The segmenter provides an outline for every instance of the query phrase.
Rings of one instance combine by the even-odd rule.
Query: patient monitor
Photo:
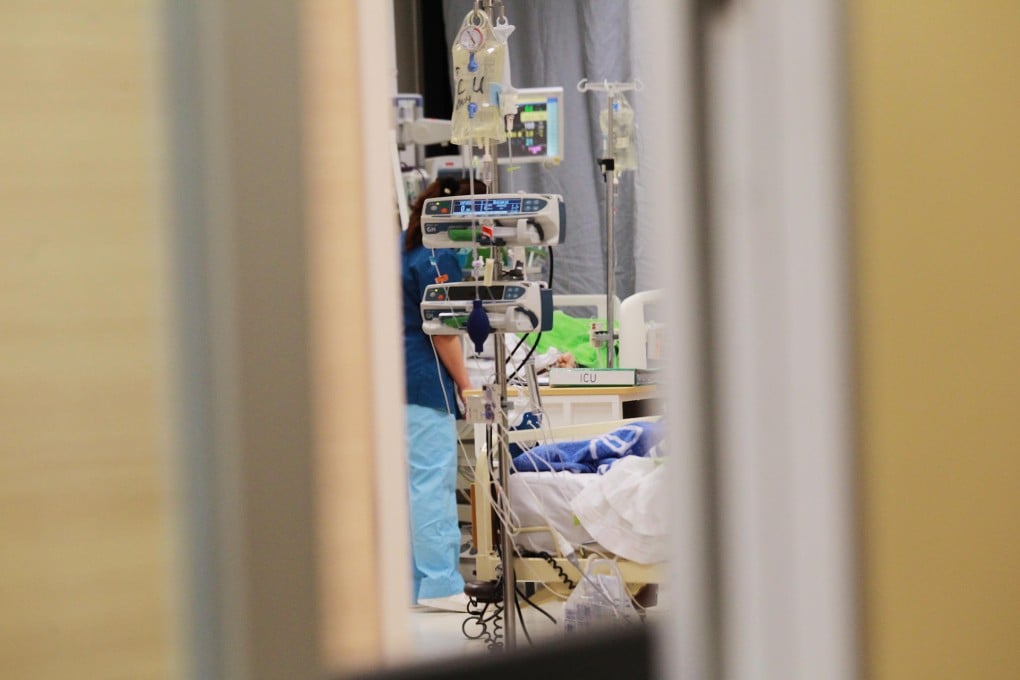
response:
[[[480,301],[493,331],[524,333],[552,329],[552,293],[542,282],[524,281],[509,281],[490,284],[472,282],[461,282],[445,284],[434,284],[427,286],[421,307],[423,331],[429,335],[447,335],[466,332],[468,319],[476,301]]]
[[[428,248],[468,247],[476,245],[515,246],[551,245],[562,242],[565,219],[565,208],[561,196],[553,194],[488,194],[475,197],[452,197],[427,199],[423,206],[421,220],[423,245]]]

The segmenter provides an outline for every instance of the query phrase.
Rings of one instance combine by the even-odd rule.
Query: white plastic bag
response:
[[[587,570],[584,576],[570,595],[564,606],[564,626],[567,633],[584,632],[592,629],[637,622],[639,618],[627,592],[626,586],[615,562],[605,559],[594,559],[589,562]]]

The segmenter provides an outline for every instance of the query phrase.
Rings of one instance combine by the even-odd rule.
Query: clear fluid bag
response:
[[[589,562],[585,575],[571,593],[564,607],[564,628],[567,633],[587,632],[588,630],[632,623],[639,621],[639,616],[631,601],[623,578],[615,562],[607,559],[594,559]]]
[[[504,72],[507,61],[507,44],[498,39],[486,14],[478,9],[467,13],[451,49],[454,77],[454,105],[451,142],[460,145],[470,144],[478,146],[489,140],[499,144],[506,140],[505,124],[500,109],[500,96],[504,86]]]
[[[635,140],[634,112],[629,103],[622,95],[617,95],[614,100],[613,118],[614,146],[612,153],[615,159],[615,167],[616,171],[633,170],[637,169],[637,158]],[[603,109],[600,113],[600,126],[604,139],[604,145],[608,146],[608,109]]]

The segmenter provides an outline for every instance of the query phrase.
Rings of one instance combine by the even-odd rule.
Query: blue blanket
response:
[[[539,445],[513,458],[514,471],[568,471],[582,473],[603,473],[617,460],[625,456],[636,456],[647,457],[649,453],[663,438],[663,427],[660,423],[640,421],[624,426],[593,439]]]

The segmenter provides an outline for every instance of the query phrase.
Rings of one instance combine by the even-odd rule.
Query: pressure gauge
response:
[[[484,41],[484,35],[479,27],[469,25],[464,27],[461,31],[458,37],[459,44],[465,49],[473,52],[479,49]]]

